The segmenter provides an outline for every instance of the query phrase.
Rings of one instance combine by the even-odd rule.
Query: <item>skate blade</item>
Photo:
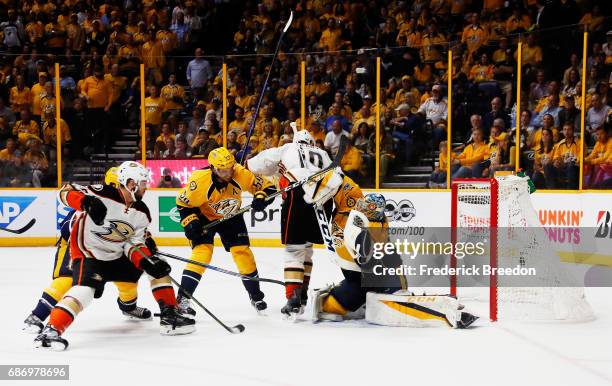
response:
[[[161,326],[160,329],[160,334],[163,335],[167,336],[182,335],[190,334],[194,332],[195,332],[195,325],[188,325],[190,326],[185,326],[177,328],[173,328],[170,326]]]
[[[49,346],[45,346],[42,341],[34,341],[33,346],[34,348],[47,350],[59,352],[60,351],[65,351],[68,347],[68,343],[58,342],[51,342]]]
[[[284,320],[291,323],[296,323],[300,314],[298,313],[293,313],[289,314],[282,314],[283,320]]]
[[[142,321],[150,321],[154,318],[152,316],[147,318],[139,318],[128,314],[124,314],[126,320],[131,321],[139,322]]]
[[[43,330],[39,327],[34,325],[27,325],[22,328],[22,331],[27,334],[35,334],[37,335],[41,333],[42,331]]]
[[[257,315],[260,316],[268,316],[267,310],[256,310]]]

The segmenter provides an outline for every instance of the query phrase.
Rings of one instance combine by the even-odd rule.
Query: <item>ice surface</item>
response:
[[[116,306],[116,287],[108,283],[104,296],[94,302],[80,315],[64,336],[70,341],[70,349],[64,353],[32,349],[33,336],[21,333],[22,323],[51,279],[54,248],[0,248],[0,296],[3,311],[0,320],[0,364],[70,364],[70,384],[81,385],[248,385],[448,385],[612,385],[612,314],[610,298],[612,289],[587,289],[588,299],[597,314],[597,321],[580,324],[536,324],[500,322],[494,325],[483,319],[471,330],[388,328],[354,322],[313,324],[305,319],[293,324],[281,320],[279,311],[284,302],[284,288],[278,285],[262,284],[269,306],[268,316],[256,316],[239,279],[211,271],[206,272],[195,295],[220,318],[230,324],[243,323],[247,328],[243,334],[231,335],[199,310],[196,334],[175,337],[159,336],[157,321],[141,322],[126,321]],[[260,276],[281,279],[283,271],[281,249],[255,248]],[[341,279],[340,270],[330,263],[320,250],[315,250],[312,288]],[[141,279],[139,304],[157,311],[147,280]],[[231,256],[220,248],[215,248],[213,263],[224,268],[235,270]],[[188,257],[188,248],[161,248],[165,251]],[[172,262],[173,276],[179,280],[183,263]],[[486,318],[486,303],[468,304]],[[23,386],[30,382],[13,382]]]

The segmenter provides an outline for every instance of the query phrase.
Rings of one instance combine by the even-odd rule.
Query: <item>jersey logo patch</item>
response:
[[[197,183],[195,181],[191,181],[189,185],[189,187],[191,191],[195,191],[197,188]]]
[[[125,242],[125,238],[130,238],[134,233],[134,228],[128,223],[123,221],[117,220],[109,220],[111,226],[104,226],[105,231],[91,231],[95,236],[100,239],[108,242],[121,243]]]
[[[239,209],[239,205],[240,203],[238,199],[232,198],[228,198],[230,199],[225,199],[218,202],[214,204],[210,205],[213,210],[220,215],[225,216]]]

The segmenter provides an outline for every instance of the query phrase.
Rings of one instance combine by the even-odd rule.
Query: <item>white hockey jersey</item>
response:
[[[272,148],[262,151],[257,155],[247,161],[247,165],[248,169],[257,174],[268,176],[278,176],[282,175],[292,182],[302,177],[296,177],[295,173],[303,174],[302,170],[311,174],[315,173],[329,166],[332,162],[327,152],[317,147],[302,143],[288,143],[280,147]]]
[[[326,151],[317,147],[302,143],[289,143],[280,147],[268,149],[261,152],[256,156],[248,160],[246,165],[248,169],[254,173],[269,176],[281,177],[281,186],[306,178],[330,166],[332,161]],[[305,202],[321,205],[333,196],[342,182],[343,177],[339,168],[324,178],[304,184],[302,187],[305,193],[304,198]],[[320,180],[326,181],[321,185]]]
[[[93,258],[106,261],[118,259],[124,255],[129,256],[133,245],[144,245],[146,230],[152,220],[147,206],[141,201],[135,201],[128,207],[118,189],[108,185],[98,185],[82,186],[71,184],[59,191],[59,199],[63,204],[77,210],[70,234],[71,258]],[[105,221],[101,226],[96,225],[88,215],[80,210],[68,196],[71,190],[88,195],[94,195],[103,202],[107,209]],[[128,243],[123,237],[127,237]]]

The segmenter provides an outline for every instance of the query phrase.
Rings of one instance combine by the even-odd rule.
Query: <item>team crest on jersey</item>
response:
[[[197,183],[195,181],[191,181],[189,185],[190,190],[193,191],[197,189]]]
[[[347,200],[347,206],[350,208],[354,207],[356,203],[354,198],[350,197],[348,197]]]
[[[109,242],[113,242],[118,243],[125,242],[125,238],[130,238],[134,233],[134,228],[128,223],[123,221],[117,220],[109,220],[110,226],[104,226],[105,231],[92,231],[93,234],[100,239]]]
[[[218,202],[209,206],[217,213],[224,216],[234,212],[239,209],[239,200],[234,198],[228,198],[230,199],[225,199]]]

